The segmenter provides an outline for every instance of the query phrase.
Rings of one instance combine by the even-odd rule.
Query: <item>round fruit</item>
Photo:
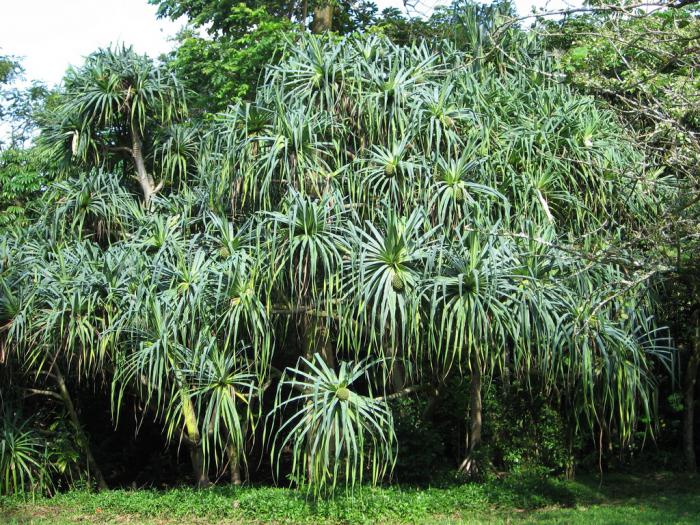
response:
[[[336,390],[335,394],[338,399],[342,401],[346,401],[349,399],[350,395],[350,390],[345,387],[341,387]]]
[[[392,288],[397,292],[400,292],[404,290],[405,285],[403,280],[399,274],[394,274],[391,281]]]
[[[459,186],[455,186],[454,189],[454,194],[455,200],[458,204],[462,204],[464,201],[464,193],[463,189]]]

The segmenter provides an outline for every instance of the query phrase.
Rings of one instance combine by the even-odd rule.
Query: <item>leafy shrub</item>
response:
[[[43,492],[51,487],[50,470],[47,455],[46,441],[40,436],[38,432],[30,427],[30,420],[19,421],[6,414],[0,422],[0,494],[11,494],[36,491]]]
[[[507,390],[497,383],[492,383],[484,394],[484,441],[492,464],[498,469],[512,472],[525,471],[539,467],[551,473],[562,473],[570,466],[570,455],[566,440],[566,427],[562,415],[541,396],[533,397],[515,384]]]
[[[394,417],[394,422],[397,439],[399,443],[395,472],[397,480],[401,482],[423,482],[430,481],[438,471],[449,469],[443,435],[429,418],[425,417],[426,408],[429,401],[423,398],[411,398],[394,399],[391,406]]]
[[[570,469],[572,461],[571,453],[579,448],[577,444],[572,451],[567,439],[567,428],[565,419],[544,396],[535,396],[514,384],[506,388],[498,377],[485,386],[482,395],[483,424],[482,431],[482,444],[475,452],[475,458],[480,470],[482,481],[503,473],[531,472],[540,469],[553,474],[563,473]],[[435,419],[439,435],[453,437],[444,447],[454,455],[455,461],[461,461],[465,453],[465,434],[467,430],[470,383],[467,377],[451,379],[443,389]],[[403,445],[404,441],[399,436],[399,442]]]

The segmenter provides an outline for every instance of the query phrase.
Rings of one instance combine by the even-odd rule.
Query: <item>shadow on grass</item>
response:
[[[597,477],[585,477],[575,482],[576,502],[578,507],[591,507],[599,522],[610,523],[700,523],[700,477],[681,474],[659,473],[642,475],[624,474],[611,474],[603,476],[602,480]]]
[[[489,500],[500,507],[531,510],[537,508],[553,506],[572,507],[577,503],[577,492],[571,484],[562,480],[537,474],[526,473],[513,476],[509,476],[495,483],[490,483],[485,486]]]
[[[700,523],[700,479],[676,475],[659,475],[649,476],[622,474],[604,476],[602,484],[596,476],[567,481],[534,473],[524,473],[482,483],[455,483],[423,488],[396,485],[376,488],[363,487],[351,494],[338,493],[335,498],[315,500],[303,492],[267,486],[241,487],[215,487],[200,491],[185,487],[166,490],[118,490],[95,493],[72,491],[47,499],[27,500],[0,498],[0,516],[4,505],[11,504],[11,514],[23,524],[22,517],[61,516],[67,519],[61,523],[104,521],[131,519],[135,523],[145,523],[153,519],[158,523],[429,523],[449,522],[489,523],[506,521],[549,523]],[[35,523],[54,523],[40,519]]]

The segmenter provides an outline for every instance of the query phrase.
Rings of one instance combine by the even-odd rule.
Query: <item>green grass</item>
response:
[[[14,497],[0,498],[0,522],[10,524],[135,523],[143,524],[274,523],[564,523],[582,524],[663,523],[700,524],[700,478],[665,474],[638,476],[617,474],[605,476],[602,486],[597,478],[585,478],[575,481],[566,481],[530,475],[509,477],[504,480],[421,489],[396,486],[376,489],[364,488],[355,493],[317,502],[305,498],[303,494],[283,488],[253,487],[242,488],[220,487],[202,491],[186,488],[171,489],[166,491],[144,490],[118,490],[96,493],[73,491],[50,498],[25,499]]]

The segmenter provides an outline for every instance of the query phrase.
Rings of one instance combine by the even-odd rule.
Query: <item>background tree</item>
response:
[[[698,284],[696,280],[697,268],[698,182],[697,164],[700,157],[700,101],[697,96],[696,65],[700,59],[700,48],[697,43],[700,26],[697,2],[658,2],[641,7],[612,2],[590,4],[555,21],[545,16],[537,20],[535,31],[541,34],[548,47],[562,53],[561,64],[568,81],[578,89],[609,102],[627,125],[636,132],[635,142],[647,152],[648,162],[659,172],[658,191],[664,195],[666,205],[658,220],[646,225],[626,239],[626,244],[634,248],[654,279],[659,283],[665,302],[662,310],[671,314],[667,318],[680,347],[684,349],[684,399],[685,409],[683,438],[687,469],[696,471],[694,421],[697,366],[700,361],[697,339]]]
[[[40,154],[35,148],[28,149],[11,148],[4,150],[0,150],[0,209],[0,230],[24,225],[29,215],[31,216],[31,207],[49,183],[51,166],[47,166]]]
[[[5,100],[8,96],[8,85],[21,75],[23,71],[20,62],[15,57],[4,55],[0,55],[0,87],[1,89],[0,94],[3,103],[0,107],[0,118],[4,119],[6,110],[5,107]]]
[[[23,70],[20,62],[13,58],[0,56],[0,120],[2,124],[0,143],[0,229],[21,225],[25,219],[28,207],[46,186],[51,177],[48,167],[42,158],[32,146],[31,141],[36,130],[39,114],[49,101],[50,93],[42,83],[34,82],[28,87],[21,87],[17,84],[23,79]]]
[[[241,100],[254,98],[256,89],[262,77],[262,71],[266,65],[274,63],[286,40],[295,38],[296,26],[286,19],[273,17],[262,7],[252,9],[241,4],[231,8],[230,17],[238,16],[250,25],[243,30],[203,36],[201,26],[194,23],[192,29],[185,30],[178,35],[178,47],[168,58],[168,65],[194,95],[190,102],[191,110],[199,112],[216,113]]]
[[[113,170],[121,162],[130,162],[133,175],[140,187],[144,205],[148,207],[153,196],[163,187],[164,181],[156,182],[153,164],[147,162],[156,146],[156,134],[177,123],[187,112],[183,90],[173,75],[155,64],[147,57],[138,55],[130,48],[124,48],[100,50],[89,57],[82,68],[70,70],[64,81],[65,87],[61,98],[42,124],[40,143],[56,164],[67,170],[78,165],[84,168],[98,166]]]
[[[320,34],[327,31],[343,36],[354,32],[374,31],[389,35],[396,43],[409,43],[424,35],[430,34],[430,23],[419,19],[408,20],[398,9],[388,9],[379,13],[374,2],[322,2],[317,5],[312,2],[197,2],[174,0],[151,0],[158,8],[158,16],[176,20],[183,16],[188,19],[189,27],[178,36],[178,47],[168,56],[168,64],[187,87],[196,94],[191,100],[191,109],[207,113],[222,111],[242,100],[254,101],[256,88],[264,79],[263,67],[277,63],[287,42],[295,40],[308,29]]]

